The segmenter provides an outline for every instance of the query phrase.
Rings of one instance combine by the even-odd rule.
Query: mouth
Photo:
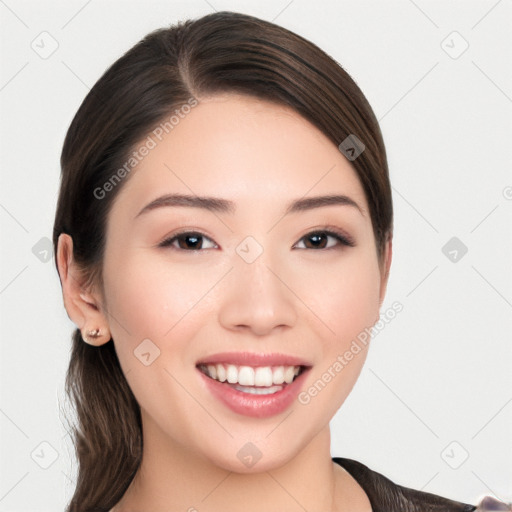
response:
[[[201,364],[196,367],[206,376],[221,383],[225,383],[229,385],[234,389],[246,393],[258,395],[267,395],[276,393],[280,391],[287,385],[291,383],[306,370],[306,366],[300,365],[291,365],[265,366],[255,367],[243,365],[237,365],[226,363],[219,363],[215,364]]]
[[[206,390],[222,404],[237,414],[251,417],[262,418],[270,417],[285,411],[291,406],[304,385],[306,376],[312,366],[303,360],[290,356],[275,354],[226,353],[213,356],[196,364],[196,368]]]

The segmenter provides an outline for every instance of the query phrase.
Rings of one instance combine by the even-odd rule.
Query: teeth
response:
[[[255,372],[255,377],[254,386],[263,386],[267,387],[272,386],[273,382],[273,378],[272,369],[269,367],[258,367]]]
[[[219,365],[215,366],[209,365],[208,368],[208,375],[214,379],[215,379],[221,382],[225,382],[227,377],[226,374],[226,370],[223,365]],[[216,369],[216,375],[212,372],[210,372],[210,371],[211,366],[212,367]]]
[[[208,373],[212,378],[216,379],[217,377],[217,370],[215,366],[213,365],[208,365],[207,368]]]
[[[252,367],[242,366],[238,372],[238,383],[241,385],[254,386],[255,384],[255,372],[253,368]]]
[[[241,386],[264,387],[269,388],[273,386],[278,386],[284,383],[290,384],[300,372],[300,366],[256,367],[218,364],[210,364],[206,366],[202,365],[200,368],[203,372],[212,378],[221,382],[227,382],[231,384],[238,384]]]
[[[251,394],[264,395],[273,394],[281,390],[282,390],[283,386],[274,386],[266,388],[248,387],[237,385],[235,385],[234,388],[240,391],[242,391]]]
[[[284,376],[283,374],[284,382],[289,383],[290,383],[294,380],[295,374],[295,367],[287,367],[284,371]]]
[[[232,365],[228,365],[226,370],[227,380],[228,383],[234,384],[238,382],[238,372],[237,367]]]
[[[284,381],[284,368],[282,367],[278,367],[274,370],[273,375],[273,383],[276,384],[282,384]]]

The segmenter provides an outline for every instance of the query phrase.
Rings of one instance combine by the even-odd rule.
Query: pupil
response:
[[[192,235],[189,235],[185,237],[185,240],[188,241],[192,240],[191,244],[187,244],[190,248],[190,245],[194,246],[193,248],[197,248],[195,247],[197,244],[198,246],[200,237]]]
[[[313,242],[313,245],[317,247],[318,247],[319,244],[318,243],[320,239],[324,237],[324,234],[314,234],[316,235],[312,235],[308,238],[311,240],[316,240],[316,242]],[[321,242],[320,240],[320,244],[321,246]]]

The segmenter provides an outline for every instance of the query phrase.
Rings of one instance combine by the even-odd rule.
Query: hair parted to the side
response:
[[[61,181],[53,233],[55,256],[60,233],[66,233],[73,238],[73,256],[90,283],[96,283],[103,291],[102,266],[107,215],[128,176],[99,200],[94,192],[103,186],[129,158],[135,147],[164,119],[193,98],[224,92],[243,93],[290,107],[312,123],[337,146],[352,133],[364,143],[366,149],[351,163],[360,180],[369,205],[379,260],[382,266],[384,244],[392,231],[393,209],[386,154],[379,125],[369,104],[359,87],[339,64],[314,44],[287,30],[264,20],[234,12],[219,12],[151,32],[109,67],[86,96],[70,125],[64,143],[61,158]],[[66,512],[107,512],[121,499],[140,465],[142,454],[142,430],[140,408],[122,372],[112,340],[97,348],[82,341],[80,329],[73,333],[70,363],[66,379],[66,391],[76,408],[77,422],[73,429],[73,439],[79,464],[76,487]]]

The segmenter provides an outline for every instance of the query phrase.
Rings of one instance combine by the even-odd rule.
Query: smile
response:
[[[273,366],[255,367],[243,365],[243,366],[231,364],[211,364],[207,365],[200,365],[199,368],[203,373],[213,379],[223,383],[233,384],[236,389],[246,392],[257,394],[267,394],[281,390],[284,384],[291,384],[300,373],[303,368],[302,366]],[[258,388],[268,388],[266,389],[256,389]]]
[[[236,414],[258,418],[267,418],[284,412],[292,405],[301,389],[304,385],[306,376],[311,368],[310,364],[304,360],[292,356],[275,354],[233,353],[216,354],[198,362],[196,368],[206,390],[211,396]]]

